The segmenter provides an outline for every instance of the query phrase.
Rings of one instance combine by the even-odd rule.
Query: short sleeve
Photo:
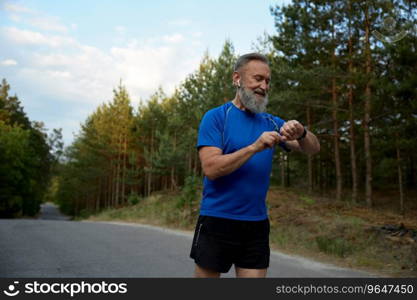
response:
[[[222,129],[223,120],[221,117],[221,110],[217,109],[214,109],[207,112],[203,117],[199,127],[198,135],[198,139],[196,147],[198,149],[204,146],[213,146],[218,148],[223,149],[223,144],[222,140],[223,128]]]
[[[273,116],[274,122],[279,132],[281,128],[285,123],[286,122],[282,119],[276,116]],[[285,142],[280,142],[279,145],[281,148],[287,152],[291,152],[291,151],[287,146]]]

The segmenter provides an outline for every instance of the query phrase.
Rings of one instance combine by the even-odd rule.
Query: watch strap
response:
[[[307,134],[307,130],[304,126],[304,131],[302,135],[298,138],[297,139],[297,140],[301,140],[305,138]]]

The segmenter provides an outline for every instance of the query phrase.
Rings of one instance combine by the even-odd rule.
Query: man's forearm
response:
[[[301,151],[307,154],[314,154],[320,151],[320,145],[317,138],[314,134],[309,131],[307,131],[307,134],[304,139],[299,140],[298,142],[300,146]]]
[[[219,177],[227,175],[231,173],[237,169],[241,166],[250,158],[256,153],[255,149],[253,145],[250,145],[237,151],[229,154],[219,155],[211,159],[207,163],[206,168],[206,175],[211,181]]]

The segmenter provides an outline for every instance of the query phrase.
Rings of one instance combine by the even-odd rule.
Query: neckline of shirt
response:
[[[255,117],[258,115],[262,115],[260,114],[250,112],[252,111],[246,110],[248,109],[243,110],[237,107],[233,102],[233,100],[229,102],[236,110],[242,113],[243,113],[248,116]]]
[[[257,115],[253,113],[246,109],[245,110],[241,109],[235,105],[236,104],[232,102],[234,101],[230,101],[231,104],[234,108],[243,113],[251,115]]]

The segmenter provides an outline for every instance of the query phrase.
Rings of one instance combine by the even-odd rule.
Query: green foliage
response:
[[[364,187],[365,167],[363,128],[365,85],[369,81],[372,96],[371,103],[371,158],[373,165],[373,188],[398,187],[397,167],[401,162],[397,160],[396,150],[398,149],[403,160],[402,167],[408,188],[414,189],[417,185],[415,173],[417,156],[415,152],[416,140],[412,138],[412,132],[416,132],[417,114],[417,98],[415,86],[417,79],[415,69],[417,58],[417,33],[409,29],[416,26],[417,4],[409,1],[318,1],[296,0],[286,6],[278,4],[270,9],[275,21],[276,33],[264,39],[259,42],[270,57],[272,68],[272,87],[270,95],[271,112],[288,119],[297,119],[306,125],[310,114],[310,128],[319,138],[321,145],[321,153],[314,158],[312,166],[314,189],[324,192],[335,188],[335,178],[334,135],[338,133],[343,186],[348,188],[352,187],[352,177],[351,144],[357,145],[357,169],[360,189]],[[390,16],[398,22],[395,31],[408,30],[408,34],[401,40],[394,43],[384,43],[370,35],[371,74],[366,75],[365,46],[365,11],[373,30],[388,34],[383,27],[384,19]],[[286,171],[290,173],[293,184],[302,187],[307,178],[307,161],[301,156],[291,155],[291,163]],[[352,108],[353,124],[349,121],[350,115],[348,98],[351,87],[353,104]],[[336,80],[336,104],[332,103],[332,79]],[[337,133],[333,127],[334,117],[338,122]],[[350,134],[350,126],[356,134],[353,140]],[[335,117],[331,113],[336,109]]]
[[[178,199],[177,206],[178,208],[182,208],[186,207],[191,208],[195,206],[195,202],[196,202],[199,196],[198,193],[200,185],[201,180],[202,179],[196,176],[192,175],[187,177],[186,177],[184,185],[181,191],[181,194]]]
[[[304,195],[300,197],[300,200],[304,202],[304,203],[308,205],[312,205],[315,204],[315,200],[312,198],[305,195]]]
[[[57,195],[59,187],[59,177],[57,176],[53,176],[51,179],[50,183],[43,199],[43,202],[47,202],[58,203],[57,199]]]
[[[354,251],[354,247],[346,240],[343,238],[331,238],[324,236],[320,236],[316,237],[316,243],[319,250],[324,252],[328,254],[335,255],[339,257],[345,257],[352,253]]]
[[[131,205],[135,205],[139,203],[142,199],[137,193],[133,192],[128,196],[128,203]]]
[[[64,152],[65,159],[61,166],[57,196],[57,200],[63,212],[73,215],[78,215],[83,212],[95,211],[104,207],[115,206],[127,203],[128,199],[127,195],[132,192],[135,184],[133,176],[137,176],[139,172],[135,167],[138,158],[132,154],[132,138],[131,131],[133,126],[132,109],[129,96],[125,88],[121,84],[114,91],[114,96],[111,102],[102,105],[87,119],[75,141]],[[133,165],[132,170],[127,171],[129,165]]]
[[[44,195],[48,187],[52,159],[50,154],[45,131],[41,122],[30,122],[23,110],[17,96],[11,96],[8,94],[10,87],[4,79],[0,85],[0,217],[12,217],[24,215],[33,216],[38,212]]]

